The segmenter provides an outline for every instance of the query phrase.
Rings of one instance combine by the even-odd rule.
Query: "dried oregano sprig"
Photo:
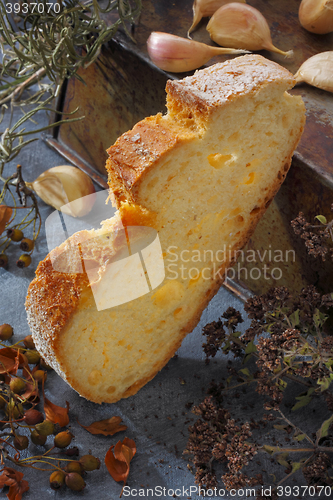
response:
[[[287,387],[301,385],[303,389],[296,399],[291,411],[296,411],[306,406],[315,398],[323,398],[329,412],[333,412],[333,393],[329,390],[333,375],[333,339],[326,330],[329,309],[333,308],[333,294],[321,295],[312,285],[303,289],[299,295],[293,295],[284,287],[272,288],[268,293],[249,299],[245,305],[245,310],[252,321],[250,327],[242,334],[236,327],[243,321],[239,312],[229,307],[219,320],[205,326],[203,332],[208,340],[202,345],[208,361],[220,350],[227,354],[231,352],[245,363],[253,356],[256,364],[236,370],[229,365],[230,375],[226,381],[210,388],[210,398],[194,409],[194,413],[200,416],[199,420],[189,428],[190,436],[185,453],[189,453],[196,470],[196,480],[202,487],[213,488],[217,485],[217,478],[213,468],[213,462],[225,463],[227,468],[221,478],[226,489],[236,489],[263,483],[261,475],[252,477],[242,470],[258,452],[268,453],[285,468],[286,476],[270,485],[274,488],[278,488],[300,469],[309,486],[333,486],[332,464],[333,442],[333,415],[327,418],[312,435],[293,424],[282,408]],[[266,421],[236,424],[230,410],[222,407],[223,395],[238,389],[249,390],[253,385],[259,394],[269,397],[264,404],[264,409],[277,412],[266,415]],[[274,425],[274,429],[286,432],[299,445],[290,447],[267,442],[266,432],[260,441],[251,438],[250,430],[277,418],[282,422]],[[258,489],[258,499],[263,497]]]
[[[333,249],[332,245],[333,237],[333,219],[328,222],[326,217],[322,215],[317,215],[316,218],[321,224],[312,224],[307,221],[303,213],[301,211],[298,216],[291,223],[293,229],[296,235],[300,236],[305,242],[308,253],[314,257],[320,257],[324,262],[328,254],[333,261]],[[333,203],[330,210],[333,211]]]

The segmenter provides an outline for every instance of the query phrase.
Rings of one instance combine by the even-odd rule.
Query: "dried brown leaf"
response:
[[[55,424],[58,423],[61,427],[65,427],[69,422],[69,418],[68,414],[69,410],[69,404],[66,400],[66,408],[61,407],[53,403],[44,396],[44,410],[47,420],[49,420]]]
[[[136,452],[136,446],[134,441],[126,437],[127,438],[124,438],[123,442],[119,441],[115,447],[114,452],[116,459],[125,461],[129,464]]]
[[[0,374],[7,373],[11,373],[16,374],[18,369],[19,365],[23,365],[27,364],[26,358],[18,350],[8,347],[0,349]]]
[[[12,468],[8,467],[4,467],[2,470],[2,473],[0,477],[0,488],[3,488],[5,485],[9,487],[9,491],[7,494],[8,500],[21,500],[23,493],[29,490],[29,484],[27,480],[23,480],[23,473],[19,472]]]
[[[123,424],[121,426],[122,418],[117,416],[114,416],[110,418],[94,422],[88,426],[84,426],[79,421],[78,424],[92,434],[95,435],[101,434],[106,436],[113,435],[119,432],[126,430],[127,426]]]
[[[123,481],[125,486],[129,472],[129,465],[124,461],[117,460],[114,455],[113,452],[114,445],[112,445],[106,454],[105,459],[105,464],[110,474],[114,480],[118,482]]]
[[[0,235],[2,234],[5,229],[7,224],[10,220],[12,215],[12,208],[9,207],[4,205],[0,205]]]
[[[136,452],[136,446],[134,441],[128,438],[124,438],[123,442],[119,441],[115,446],[113,444],[106,454],[105,459],[105,464],[110,474],[114,480],[118,482],[123,481],[125,487],[130,469],[130,463]]]

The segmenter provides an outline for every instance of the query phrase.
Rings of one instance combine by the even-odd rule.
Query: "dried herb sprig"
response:
[[[122,0],[108,0],[104,8],[95,0],[84,4],[78,0],[70,0],[60,1],[51,8],[47,0],[37,0],[37,2],[27,6],[26,10],[22,9],[16,14],[22,20],[23,26],[22,31],[16,32],[12,26],[5,5],[0,4],[0,32],[3,43],[8,46],[4,52],[3,73],[12,72],[12,67],[17,67],[16,77],[24,76],[29,78],[43,68],[50,80],[55,82],[73,76],[77,76],[77,70],[81,67],[86,67],[98,57],[102,44],[108,42],[114,35],[121,24],[129,36],[126,25],[127,21],[133,23],[141,10],[141,0],[128,1]],[[103,19],[103,15],[112,11],[117,11],[118,17],[112,25],[108,25]]]
[[[324,261],[326,260],[326,256],[329,255],[333,261],[333,249],[332,245],[333,239],[333,219],[328,222],[326,217],[322,215],[317,215],[316,218],[321,224],[310,224],[305,217],[303,212],[300,212],[298,216],[291,222],[292,227],[296,235],[305,241],[305,245],[309,254],[316,258],[319,257]],[[333,203],[330,210],[333,212]]]
[[[87,473],[100,468],[100,459],[90,454],[79,457],[78,447],[70,447],[74,435],[66,428],[70,422],[69,413],[69,403],[64,407],[58,406],[45,397],[44,387],[49,369],[36,350],[31,334],[22,340],[8,346],[3,341],[11,340],[14,331],[9,324],[0,325],[0,478],[0,488],[7,485],[12,488],[7,495],[9,499],[21,499],[24,492],[30,488],[22,473],[17,471],[17,467],[31,468],[40,471],[51,473],[49,480],[51,488],[58,489],[65,485],[73,491],[82,491],[85,487],[85,480]],[[125,438],[122,443],[120,441],[106,452],[105,462],[110,473],[115,480],[126,482],[130,469],[130,462],[137,450],[133,440]],[[92,434],[110,436],[127,429],[120,417],[114,416],[110,418],[96,422],[85,428]],[[30,442],[36,445],[46,445],[53,434],[53,440],[47,450],[42,454],[21,456],[21,452],[28,449]]]
[[[4,168],[6,164],[16,158],[24,147],[38,138],[24,140],[25,135],[35,134],[66,122],[74,121],[84,117],[74,117],[28,131],[24,127],[26,121],[33,121],[34,116],[43,111],[52,112],[51,104],[58,95],[63,80],[73,76],[83,80],[77,73],[79,68],[85,68],[97,58],[102,45],[113,37],[118,28],[122,25],[126,33],[131,37],[127,27],[128,22],[133,24],[141,9],[141,0],[107,0],[103,5],[96,0],[83,3],[78,0],[61,0],[52,5],[46,0],[37,0],[36,2],[10,3],[0,3],[0,45],[2,60],[0,67],[0,88],[1,122],[4,116],[10,115],[9,123],[0,134],[0,180],[3,184],[0,197],[1,210],[0,217],[0,229],[5,225],[0,234],[6,229],[10,231],[21,230],[33,223],[32,247],[18,259],[18,266],[23,268],[30,264],[34,243],[38,235],[41,221],[37,201],[25,184],[20,171],[20,181],[15,173],[4,178]],[[4,237],[0,241],[0,267],[6,266],[8,262],[6,251],[12,239]],[[12,122],[14,110],[19,105],[24,115],[14,124]],[[30,211],[17,223],[18,208],[26,208]],[[107,23],[102,17],[113,10],[115,15],[112,23]],[[27,97],[27,91],[38,81],[39,90]],[[12,217],[7,221],[8,211],[4,213],[7,207],[13,207]],[[27,207],[26,202],[27,197],[32,203],[32,207]],[[14,194],[10,188],[14,186],[19,186]],[[15,18],[17,25],[13,26],[13,14]],[[9,110],[5,103],[10,103]]]
[[[190,454],[196,469],[196,480],[202,487],[211,488],[216,486],[217,478],[213,468],[214,461],[227,463],[227,470],[221,477],[226,489],[235,489],[260,483],[263,478],[248,476],[243,470],[258,451],[268,453],[286,468],[286,476],[271,486],[278,487],[300,469],[309,485],[333,485],[333,478],[328,471],[332,467],[333,441],[333,415],[326,419],[312,435],[297,427],[281,410],[287,386],[299,384],[305,388],[296,398],[292,411],[296,411],[306,406],[315,398],[321,398],[326,402],[329,413],[333,411],[333,394],[329,390],[333,377],[333,339],[326,330],[329,309],[333,307],[333,294],[321,295],[312,285],[303,289],[299,295],[294,295],[284,287],[274,288],[265,294],[249,299],[245,305],[245,310],[252,323],[242,334],[236,327],[243,321],[239,312],[229,307],[219,320],[205,326],[203,332],[208,341],[202,345],[208,361],[220,350],[227,354],[231,352],[245,363],[252,357],[256,360],[254,369],[246,367],[236,370],[229,365],[230,375],[225,383],[216,384],[210,390],[211,397],[193,411],[201,417],[189,430],[190,436],[185,452]],[[265,410],[277,412],[277,418],[272,413],[267,416],[268,421],[279,419],[281,424],[274,425],[275,429],[290,433],[296,443],[306,442],[294,447],[286,447],[247,439],[251,434],[246,434],[247,424],[235,423],[229,410],[222,407],[223,395],[242,386],[244,390],[255,385],[256,392],[269,398],[264,404]],[[258,498],[262,498],[259,489]]]

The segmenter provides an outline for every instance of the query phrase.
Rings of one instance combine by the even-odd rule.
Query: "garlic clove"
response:
[[[209,17],[213,15],[220,7],[228,3],[235,2],[246,3],[246,0],[195,0],[193,4],[193,21],[191,26],[188,31],[187,35],[190,39],[190,34],[198,24],[203,17]]]
[[[333,92],[333,51],[327,51],[315,55],[306,60],[301,66],[295,75],[297,83],[304,82],[326,91]]]
[[[207,28],[213,41],[220,45],[225,46],[241,48],[249,50],[260,50],[264,49],[282,54],[288,57],[292,55],[292,51],[285,52],[275,47],[272,42],[269,26],[264,16],[256,9],[250,5],[238,3],[230,3],[218,9],[208,23]]]
[[[95,196],[86,197],[95,193],[95,189],[92,181],[89,176],[76,167],[65,165],[51,168],[40,175],[36,180],[31,183],[26,183],[28,187],[34,191],[44,202],[65,213],[74,217],[80,217],[85,215],[90,212],[95,201]]]
[[[302,0],[300,5],[298,14],[300,23],[307,31],[318,34],[325,34],[329,33],[333,31],[333,0]]]
[[[200,67],[207,63],[214,56],[222,54],[237,54],[246,53],[246,50],[239,50],[232,48],[215,47],[167,33],[159,32],[152,32],[147,41],[147,47],[149,55],[153,63],[162,70],[170,72],[182,72],[191,71]]]

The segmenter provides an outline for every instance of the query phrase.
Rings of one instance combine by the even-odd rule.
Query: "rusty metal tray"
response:
[[[103,187],[107,187],[104,165],[107,156],[105,151],[120,135],[146,116],[165,110],[165,84],[168,79],[184,78],[185,74],[170,74],[156,68],[149,59],[145,43],[151,31],[164,31],[185,37],[192,20],[192,0],[173,2],[165,0],[143,0],[142,13],[134,29],[135,44],[119,30],[113,42],[103,48],[98,60],[80,73],[86,85],[73,78],[64,84],[58,103],[59,110],[71,113],[78,105],[84,120],[55,128],[52,136],[46,136],[46,142],[70,161],[89,173],[93,179]],[[311,282],[326,290],[329,285],[332,269],[308,258],[302,244],[294,236],[290,228],[290,221],[301,209],[310,219],[320,213],[329,216],[333,186],[333,95],[303,84],[293,89],[291,93],[303,96],[307,111],[307,122],[303,136],[295,154],[292,167],[278,195],[258,226],[245,251],[254,248],[259,257],[259,267],[268,266],[268,280],[262,275],[256,280],[252,262],[244,261],[244,271],[235,282],[229,282],[228,286],[245,299],[250,291],[257,293],[268,289],[273,285],[287,285],[296,290]],[[294,74],[305,60],[316,53],[333,49],[333,33],[326,35],[317,35],[309,33],[300,26],[298,19],[299,0],[248,0],[249,4],[259,9],[266,18],[271,28],[273,43],[283,50],[293,49],[295,55],[292,59],[267,51],[261,51],[262,55],[284,66]],[[280,249],[285,255],[289,248],[294,250],[293,258],[280,261],[278,265],[283,275],[271,272],[275,265],[272,252]],[[212,44],[205,28],[207,20],[203,20],[193,35],[194,40]],[[209,64],[224,61],[229,56],[220,56],[212,59]]]

